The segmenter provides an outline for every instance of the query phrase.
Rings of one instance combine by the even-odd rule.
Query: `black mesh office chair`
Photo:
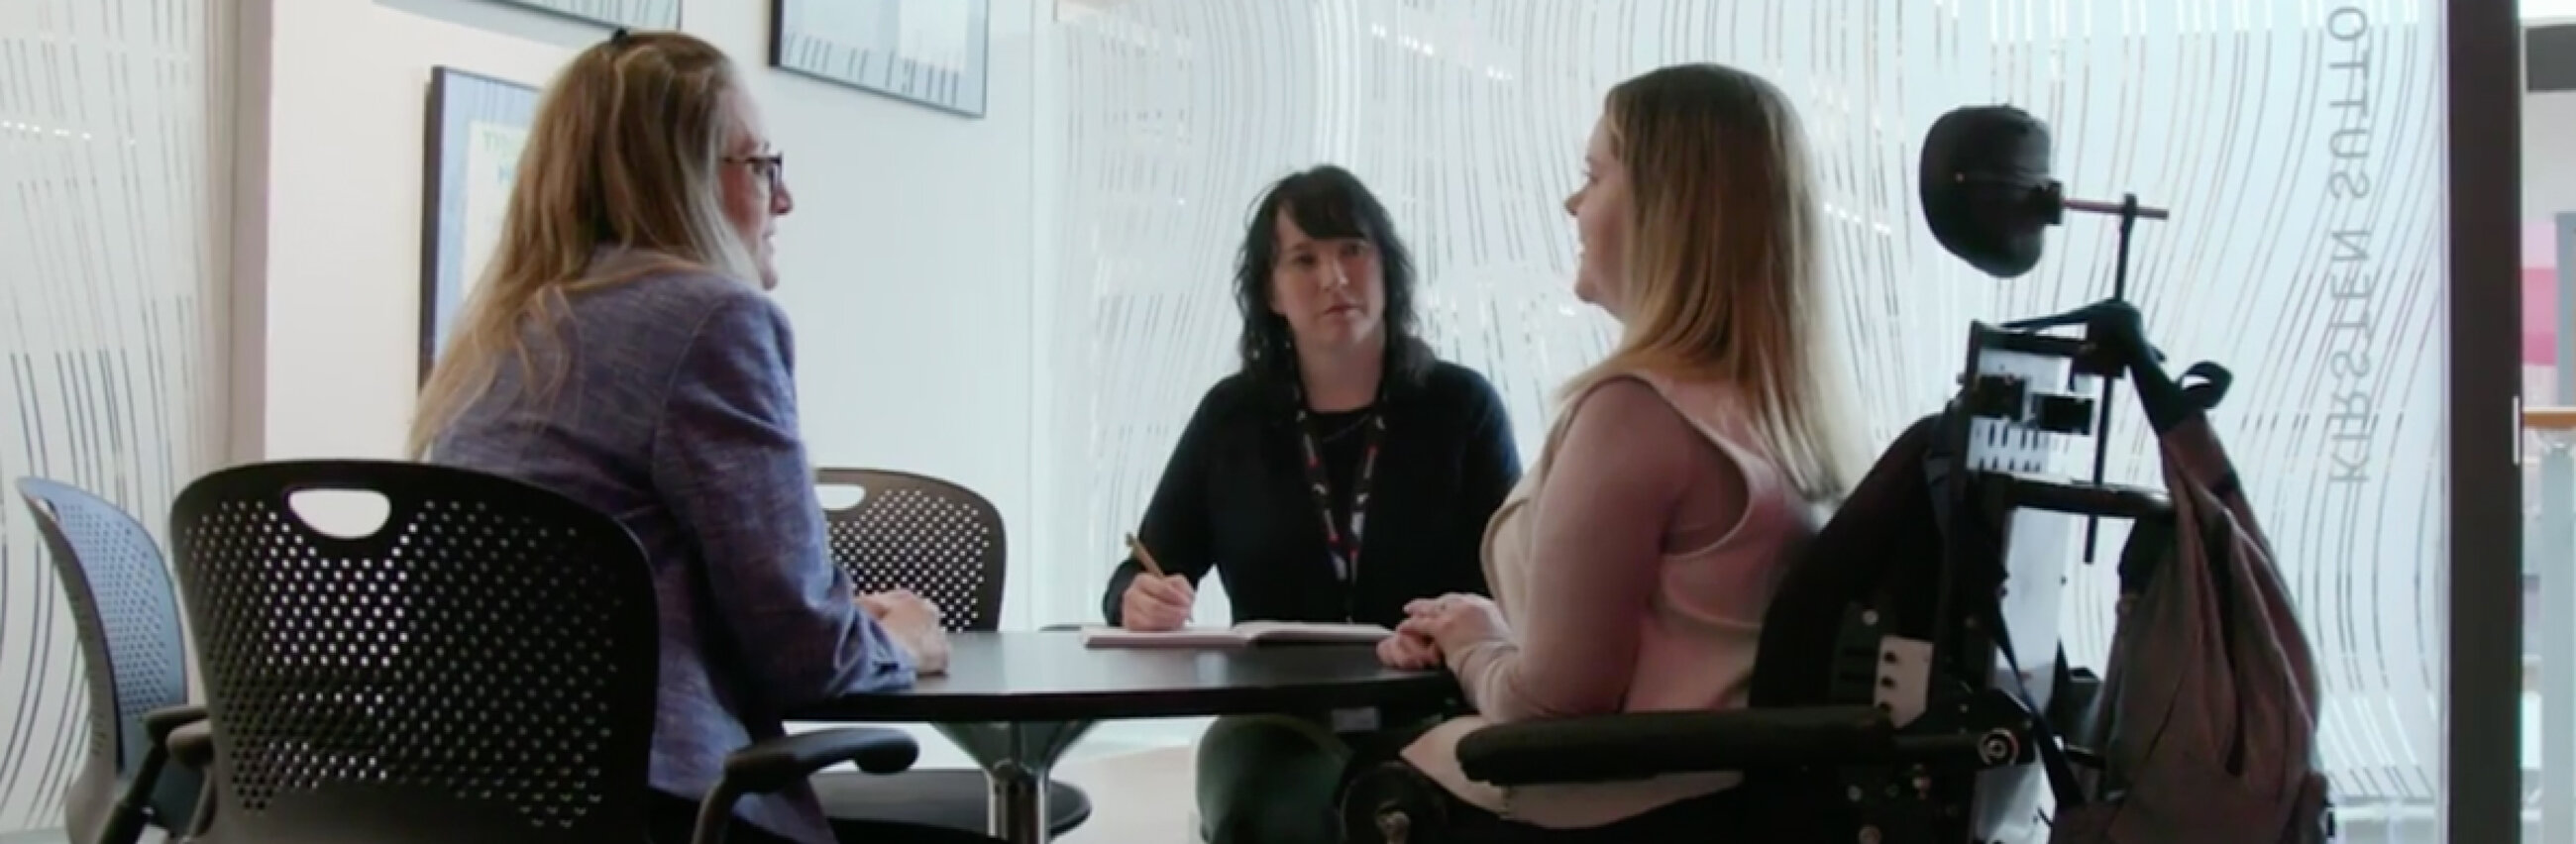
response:
[[[980,494],[943,480],[901,471],[858,469],[821,469],[817,474],[818,488],[855,487],[863,496],[851,506],[825,510],[833,561],[848,573],[863,593],[906,588],[934,602],[944,612],[943,625],[952,631],[993,630],[999,625],[1006,575],[1005,531],[998,509]]]
[[[198,771],[167,766],[166,736],[172,729],[203,717],[202,709],[189,705],[185,643],[176,594],[159,548],[143,526],[114,504],[71,486],[39,478],[22,478],[15,484],[37,527],[73,615],[89,691],[88,748],[80,770],[65,794],[65,830],[71,841],[125,844],[138,840],[146,825],[181,831],[194,816],[203,779]]]
[[[503,478],[416,463],[305,461],[253,465],[213,473],[184,489],[173,508],[171,540],[207,679],[217,812],[200,842],[450,844],[642,842],[658,660],[656,599],[643,551],[618,522],[556,494]],[[733,755],[705,810],[697,841],[717,841],[738,795],[780,789],[829,764],[855,760],[865,771],[899,772],[918,752],[907,736],[884,730],[840,729],[764,741]],[[335,535],[315,525],[297,496],[314,492],[366,493],[382,502],[382,522],[359,535]]]
[[[1006,575],[1006,534],[998,509],[982,496],[958,484],[909,472],[863,469],[821,469],[817,474],[818,488],[855,488],[863,497],[847,507],[825,509],[832,557],[864,593],[903,587],[929,599],[943,610],[943,625],[952,631],[990,631],[999,627]],[[987,828],[989,789],[981,771],[962,769],[917,769],[892,777],[858,777],[830,772],[813,779],[829,814],[839,818],[886,820],[980,831]],[[1091,812],[1087,795],[1075,786],[1057,782],[1048,796],[1050,826],[1057,835],[1081,825]]]

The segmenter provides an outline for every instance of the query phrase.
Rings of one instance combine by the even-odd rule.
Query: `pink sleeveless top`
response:
[[[1650,611],[1640,618],[1602,618],[1601,623],[1639,624],[1639,650],[1621,701],[1626,712],[1726,709],[1745,706],[1763,616],[1789,562],[1818,528],[1820,511],[1805,501],[1742,425],[1730,395],[1716,386],[1636,373],[1631,376],[1653,388],[1709,444],[1724,453],[1741,470],[1747,491],[1742,516],[1722,537],[1705,547],[1663,555]],[[1729,788],[1741,779],[1736,773],[1673,775],[1638,781],[1501,788],[1467,779],[1456,762],[1456,741],[1491,721],[1481,715],[1448,720],[1405,749],[1404,757],[1464,800],[1517,821],[1550,828],[1583,828],[1611,823],[1672,802]],[[1536,559],[1533,520],[1522,516],[1553,470],[1587,455],[1560,451],[1576,406],[1590,393],[1588,389],[1553,426],[1539,463],[1510,494],[1489,523],[1482,548],[1485,571],[1506,621],[1518,619],[1525,607],[1548,596],[1530,594],[1532,575],[1543,566],[1588,564],[1586,560]],[[1481,711],[1496,711],[1492,702],[1474,700],[1480,689],[1496,686],[1463,675],[1460,682]]]

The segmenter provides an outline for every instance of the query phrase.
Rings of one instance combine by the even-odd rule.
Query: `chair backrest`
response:
[[[1897,437],[1846,498],[1790,571],[1767,609],[1749,696],[1752,706],[1803,707],[1876,703],[1883,638],[1928,642],[1940,638],[1935,619],[1949,585],[1942,582],[1943,536],[1924,462],[1941,447],[1943,417],[1937,414],[1920,419]],[[1894,713],[1902,721],[1914,713]]]
[[[162,553],[145,528],[117,505],[74,487],[46,479],[22,477],[15,486],[36,524],[70,608],[85,667],[89,698],[87,755],[65,798],[65,827],[78,840],[90,840],[98,833],[124,779],[142,762],[151,742],[141,720],[147,712],[188,702],[186,648],[177,595]],[[169,766],[160,771],[148,809],[154,822],[168,829],[191,819],[202,778],[183,767]]]
[[[250,465],[210,474],[185,488],[173,507],[170,537],[207,680],[218,806],[208,840],[272,842],[583,842],[640,840],[657,676],[657,607],[643,550],[617,521],[559,495],[495,475],[419,464],[357,461],[304,461]],[[363,529],[329,525],[338,514],[369,521],[377,509],[382,520]]]
[[[1956,460],[1957,416],[1937,413],[1919,420],[1891,443],[1792,568],[1767,610],[1749,701],[1755,707],[1875,706],[1913,735],[1977,734],[1992,717],[1980,695],[1994,682],[1993,643],[1981,635],[1986,620],[1968,611],[1980,602],[1993,603],[2007,581],[2004,537],[1991,533],[1983,513],[1951,498],[1945,483]],[[2015,824],[1993,806],[2016,803],[2032,790],[2029,783],[1997,784],[1986,771],[1949,764],[1899,772],[1906,787],[1863,785],[1894,773],[1826,768],[1758,772],[1767,805],[1803,836],[1847,840],[1860,829],[1908,829],[1904,841],[1957,842],[2021,839],[2003,833]],[[2053,642],[2044,653],[2023,656],[2046,670],[2056,656]],[[2053,638],[2056,626],[2035,624],[2012,633],[2042,632]]]
[[[1784,580],[1767,612],[1749,700],[1754,707],[1878,706],[1916,747],[1951,747],[1940,764],[1911,769],[1764,771],[1775,791],[1766,798],[1781,814],[1844,827],[1818,833],[1833,839],[1873,825],[1930,829],[1916,841],[2029,840],[2038,830],[2049,793],[2065,794],[2076,775],[2062,737],[2081,732],[2099,685],[2089,673],[2064,663],[2061,644],[2063,582],[2088,514],[2131,519],[2170,518],[2170,509],[2154,492],[2072,481],[2095,415],[2087,383],[2069,358],[2025,337],[1978,327],[1962,391],[1948,408],[1918,420],[1886,449]]]
[[[944,625],[952,631],[996,629],[1000,622],[1006,570],[1006,538],[1000,511],[982,496],[957,484],[913,473],[863,469],[824,469],[817,473],[819,487],[856,487],[864,496],[850,507],[825,510],[832,558],[865,593],[895,588],[908,589],[936,603],[944,612]]]

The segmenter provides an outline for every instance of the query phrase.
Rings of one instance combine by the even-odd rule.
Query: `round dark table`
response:
[[[1455,683],[1444,673],[1384,669],[1368,645],[1264,645],[1245,648],[1089,648],[1076,630],[953,633],[948,672],[921,680],[910,690],[847,696],[789,714],[789,720],[825,722],[919,722],[933,724],[983,767],[991,787],[990,833],[1014,844],[1040,844],[1048,839],[1046,796],[1051,765],[1095,722],[1103,720],[1288,712],[1369,712],[1389,708],[1427,709],[1454,697]]]

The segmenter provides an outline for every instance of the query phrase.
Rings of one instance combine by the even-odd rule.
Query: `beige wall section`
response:
[[[39,472],[104,491],[157,527],[181,484],[224,463],[279,457],[397,457],[415,390],[426,87],[435,65],[541,86],[571,52],[605,37],[606,29],[484,0],[235,0],[179,4],[141,0],[10,0],[0,3],[0,45],[14,54],[0,108],[0,338],[0,479]],[[970,485],[1002,507],[1018,546],[1034,536],[1033,371],[1040,358],[1033,310],[1038,89],[1034,63],[1051,0],[991,0],[987,115],[976,120],[767,68],[771,0],[683,0],[682,27],[732,52],[762,99],[799,205],[780,231],[783,303],[796,321],[804,423],[817,463],[924,471]],[[59,824],[59,791],[79,747],[80,695],[67,615],[13,494],[0,507],[0,831]],[[1019,577],[1005,622],[1025,626],[1035,577]],[[13,76],[34,67],[33,88]]]
[[[732,53],[760,98],[798,205],[778,233],[782,283],[776,295],[794,319],[804,428],[818,465],[901,468],[962,482],[991,498],[1010,521],[1014,546],[1032,535],[1031,456],[1034,112],[1033,60],[1041,0],[992,0],[987,116],[976,120],[768,68],[770,0],[683,0],[681,28]],[[265,289],[258,293],[265,345],[252,367],[261,383],[261,457],[398,456],[416,391],[424,123],[431,68],[442,65],[540,88],[573,52],[606,37],[608,29],[483,0],[275,0],[267,107]]]

